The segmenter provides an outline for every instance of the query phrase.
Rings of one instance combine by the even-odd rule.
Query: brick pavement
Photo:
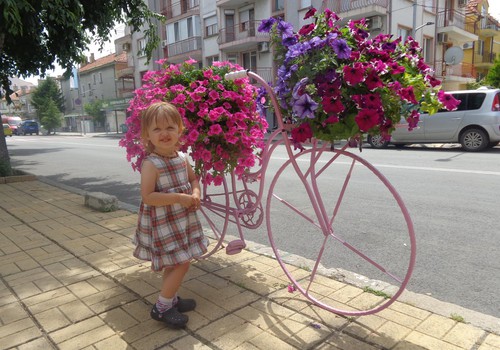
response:
[[[208,259],[193,263],[181,291],[182,296],[196,298],[199,307],[190,316],[188,327],[183,330],[171,330],[149,318],[149,311],[157,296],[161,280],[159,275],[151,272],[148,265],[132,257],[130,238],[135,228],[136,215],[126,210],[103,213],[85,207],[82,195],[35,180],[31,181],[0,184],[0,349],[224,349],[347,349],[359,350],[370,349],[474,349],[483,350],[500,349],[500,320],[486,315],[467,318],[478,313],[458,308],[465,317],[466,323],[454,321],[449,312],[453,307],[426,297],[404,293],[401,299],[375,315],[356,317],[342,317],[313,306],[297,292],[289,293],[287,289],[288,280],[274,259],[260,253],[257,244],[239,254],[230,256],[221,251]]]

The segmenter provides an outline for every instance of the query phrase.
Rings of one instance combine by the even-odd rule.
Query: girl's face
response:
[[[178,143],[182,132],[177,124],[173,122],[170,118],[157,117],[148,128],[148,140],[153,144],[154,148],[154,152],[158,153],[162,155],[168,156],[177,150]]]

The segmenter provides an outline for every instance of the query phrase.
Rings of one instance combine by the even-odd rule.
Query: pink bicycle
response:
[[[266,88],[277,115],[278,129],[271,134],[262,155],[261,167],[238,181],[233,173],[217,188],[203,186],[201,216],[213,232],[214,243],[205,258],[225,247],[228,254],[238,253],[246,246],[243,229],[258,229],[265,219],[269,241],[276,259],[291,282],[290,288],[300,291],[306,298],[319,307],[338,314],[353,316],[372,314],[386,308],[398,298],[406,287],[414,268],[416,252],[416,242],[411,218],[400,196],[386,178],[372,165],[360,157],[346,150],[347,145],[339,149],[331,149],[329,143],[312,141],[305,151],[295,152],[285,129],[285,125],[272,88],[258,75],[249,71],[240,71],[227,74],[225,79],[234,79],[248,75]],[[284,145],[286,153],[267,187],[265,182],[271,158],[278,147]],[[294,249],[299,253],[309,254],[308,263],[289,263],[290,251]],[[239,238],[224,244],[229,226],[236,227]],[[368,198],[363,189],[370,185],[372,198]],[[290,181],[293,176],[303,186],[297,186]],[[353,288],[348,282],[352,282],[364,288]],[[335,283],[336,279],[348,283]]]

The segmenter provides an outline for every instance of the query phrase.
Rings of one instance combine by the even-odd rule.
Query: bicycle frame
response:
[[[326,142],[321,146],[313,139],[311,148],[315,151],[311,154],[310,167],[306,172],[302,172],[294,157],[291,141],[284,126],[283,117],[273,90],[265,80],[257,74],[247,70],[227,74],[225,78],[234,79],[247,76],[254,79],[265,87],[277,116],[278,128],[272,132],[263,149],[261,159],[261,167],[256,171],[244,175],[242,179],[243,189],[237,190],[237,179],[233,173],[230,177],[230,187],[224,178],[222,186],[222,192],[209,194],[205,185],[203,189],[201,212],[206,216],[208,211],[225,219],[222,232],[218,232],[215,226],[211,227],[217,236],[221,235],[217,246],[207,257],[211,255],[221,247],[229,222],[237,224],[239,237],[244,243],[243,227],[254,229],[260,226],[264,217],[260,218],[258,224],[249,225],[239,219],[247,215],[251,215],[262,203],[266,174],[271,156],[276,148],[281,145],[285,145],[289,159],[291,159],[294,168],[307,191],[309,197],[312,202],[316,216],[320,221],[320,225],[324,232],[328,232],[328,227],[332,224],[320,218],[327,217],[325,209],[322,205],[321,196],[318,191],[313,189],[306,178],[315,176],[314,163],[329,146]],[[247,184],[256,181],[260,181],[258,193],[249,190]],[[240,206],[240,196],[247,196],[249,201]],[[213,201],[212,198],[223,197],[225,205]],[[235,203],[234,208],[229,205],[231,201]],[[299,211],[295,210],[298,214],[302,215]],[[338,154],[332,161],[337,158]]]

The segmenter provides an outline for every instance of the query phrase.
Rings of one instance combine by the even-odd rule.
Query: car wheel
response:
[[[463,149],[470,152],[475,152],[483,150],[488,146],[489,140],[487,134],[483,130],[479,129],[467,129],[461,134],[460,139],[461,144]]]
[[[385,148],[388,146],[389,142],[388,140],[384,139],[384,137],[380,135],[369,135],[367,140],[369,144],[370,144],[372,148],[380,149]]]

